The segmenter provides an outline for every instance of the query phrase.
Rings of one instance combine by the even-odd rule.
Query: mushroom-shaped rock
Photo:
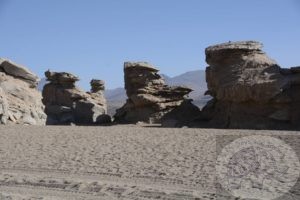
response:
[[[70,73],[62,72],[52,72],[48,71],[44,73],[49,83],[44,86],[43,93],[43,102],[47,108],[45,110],[48,116],[47,123],[50,124],[71,124],[69,123],[87,125],[110,123],[110,116],[107,115],[107,108],[106,101],[101,91],[95,92],[97,86],[100,82],[95,80],[91,81],[92,87],[92,92],[85,92],[80,89],[76,87],[76,83],[79,79],[78,77]],[[104,82],[102,86],[104,90]]]
[[[240,128],[263,129],[296,129],[300,128],[300,110],[298,109],[300,105],[300,75],[298,66],[290,69],[283,69],[262,50],[262,44],[254,41],[242,41],[240,42],[232,42],[220,44],[208,47],[205,51],[206,55],[206,61],[209,65],[206,69],[206,78],[208,89],[206,93],[214,97],[202,110],[202,126],[224,128]]]
[[[286,83],[283,78],[283,76],[280,72],[280,68],[276,62],[268,57],[261,49],[263,44],[252,41],[244,41],[242,42],[236,42],[226,43],[208,47],[205,51],[206,55],[206,61],[209,65],[206,70],[206,78],[208,86],[208,89],[213,96],[218,99],[234,101],[235,102],[240,102],[252,100],[262,102],[266,102],[278,95]]]
[[[125,123],[136,123],[140,121],[148,123],[161,123],[165,116],[176,108],[181,106],[185,101],[191,107],[195,107],[187,98],[187,96],[192,90],[186,87],[173,87],[166,85],[162,77],[158,73],[159,70],[152,65],[146,62],[124,62],[124,71],[125,87],[128,98],[125,104],[122,108],[118,109],[116,114],[114,117],[116,122]],[[169,114],[168,119],[174,118],[179,124],[181,120],[180,117]]]

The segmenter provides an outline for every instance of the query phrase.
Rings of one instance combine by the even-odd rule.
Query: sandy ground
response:
[[[215,165],[218,145],[217,141],[230,135],[253,135],[257,134],[270,135],[298,135],[298,132],[255,131],[239,130],[193,129],[172,129],[130,126],[98,127],[40,127],[18,126],[0,126],[0,199],[109,199],[232,199],[236,199],[228,193],[222,191],[216,181]],[[298,183],[284,199],[300,199],[300,187]],[[291,141],[298,152],[300,147],[300,137],[293,137]]]

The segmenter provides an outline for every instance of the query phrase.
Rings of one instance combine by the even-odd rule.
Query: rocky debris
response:
[[[26,68],[20,65],[14,63],[8,60],[2,59],[0,57],[0,124],[16,124],[39,125],[44,125],[46,120],[46,116],[44,112],[44,107],[41,100],[42,98],[36,87],[39,80],[38,77],[31,72]]]
[[[162,121],[171,120],[176,122],[172,124],[175,125],[181,122],[181,116],[175,116],[170,114],[174,109],[179,107],[183,104],[186,106],[192,107],[199,110],[197,107],[190,103],[191,102],[185,98],[192,90],[190,88],[175,86],[171,87],[165,84],[164,80],[158,73],[159,70],[150,64],[145,62],[124,62],[125,87],[128,98],[125,104],[122,108],[118,109],[114,117],[116,122],[123,123],[131,123],[144,122],[152,124],[155,123],[162,123]],[[167,118],[167,114],[169,113]]]
[[[91,92],[85,92],[76,87],[75,83],[79,80],[79,78],[70,73],[62,72],[52,72],[48,71],[44,73],[49,82],[44,86],[43,93],[43,102],[46,107],[45,111],[48,116],[47,120],[47,124],[53,125],[58,124],[79,124],[83,125],[100,124],[107,123],[111,122],[110,116],[107,115],[107,108],[106,101],[103,95],[104,86],[104,82],[100,80],[92,80],[91,83],[92,87]]]
[[[283,69],[273,60],[268,57],[262,50],[262,44],[254,41],[244,41],[242,42],[231,42],[208,47],[205,51],[206,55],[206,61],[209,65],[206,69],[206,77],[208,88],[207,94],[213,96],[213,99],[203,108],[201,118],[201,126],[215,127],[220,128],[239,128],[262,129],[294,129],[300,127],[300,89],[300,67],[295,67],[288,69]]]

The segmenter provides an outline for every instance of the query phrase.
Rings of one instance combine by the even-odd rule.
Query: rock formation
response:
[[[90,92],[85,92],[76,87],[75,84],[79,79],[75,76],[69,73],[61,72],[62,73],[46,71],[45,75],[49,83],[44,86],[43,93],[43,102],[46,107],[45,111],[48,116],[47,120],[47,124],[69,124],[71,123],[84,125],[99,124],[108,123],[112,120],[110,118],[107,114],[107,108],[106,101],[103,95],[104,87],[104,82],[100,80],[92,80],[91,83],[92,88]]]
[[[206,70],[206,76],[208,87],[207,93],[214,98],[206,105],[202,111],[202,123],[209,127],[228,128],[272,129],[298,129],[300,125],[300,67],[296,67],[289,69],[283,69],[273,60],[268,57],[262,50],[262,44],[254,41],[246,41],[242,42],[232,42],[208,47],[205,51],[206,55],[206,61],[209,65]],[[205,119],[207,123],[203,123]]]
[[[11,61],[4,59],[0,59],[0,124],[18,124],[37,125],[41,125],[45,124],[46,118],[44,111],[44,107],[41,100],[41,95],[36,88],[39,78],[31,72],[26,68],[20,65],[16,64]]]
[[[114,117],[116,122],[125,123],[135,123],[139,121],[149,123],[160,123],[170,121],[174,121],[172,126],[181,121],[183,117],[169,114],[174,110],[182,105],[191,107],[199,112],[198,108],[190,103],[190,100],[186,99],[186,97],[192,90],[186,87],[171,87],[167,85],[159,74],[157,69],[148,63],[144,62],[125,62],[124,66],[125,84],[126,93],[128,98],[125,104],[122,108],[118,109],[116,114]]]

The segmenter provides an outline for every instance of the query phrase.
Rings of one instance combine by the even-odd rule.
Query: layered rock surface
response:
[[[171,87],[166,85],[162,77],[158,74],[158,70],[150,64],[145,62],[125,62],[124,67],[125,87],[128,98],[125,104],[122,108],[118,109],[116,114],[114,117],[116,122],[127,123],[135,123],[140,121],[148,123],[160,123],[163,121],[175,121],[174,125],[183,120],[181,116],[171,114],[175,109],[183,105],[193,108],[196,112],[199,111],[186,97],[192,90],[190,88],[175,86]]]
[[[245,41],[241,42],[231,42],[208,47],[205,51],[206,55],[206,61],[209,65],[206,69],[206,76],[208,87],[207,93],[214,98],[206,105],[202,111],[202,122],[204,126],[224,128],[240,128],[263,129],[298,129],[300,126],[300,74],[299,67],[295,67],[290,69],[283,69],[273,60],[268,57],[262,50],[262,44],[254,41]],[[209,123],[204,123],[204,120]]]
[[[46,107],[45,111],[48,116],[47,124],[71,124],[69,123],[88,125],[92,124],[96,124],[109,123],[111,120],[107,114],[107,108],[106,101],[103,94],[104,88],[104,82],[100,80],[92,80],[91,83],[92,88],[90,92],[85,92],[76,87],[75,83],[79,80],[79,78],[70,73],[60,72],[61,73],[48,71],[44,73],[49,83],[44,86],[43,93],[43,102]]]
[[[46,120],[46,116],[44,112],[44,107],[41,100],[42,98],[36,87],[39,79],[36,75],[31,72],[26,68],[20,65],[16,64],[9,60],[3,59],[0,58],[0,124],[16,124],[39,125],[44,125]]]

